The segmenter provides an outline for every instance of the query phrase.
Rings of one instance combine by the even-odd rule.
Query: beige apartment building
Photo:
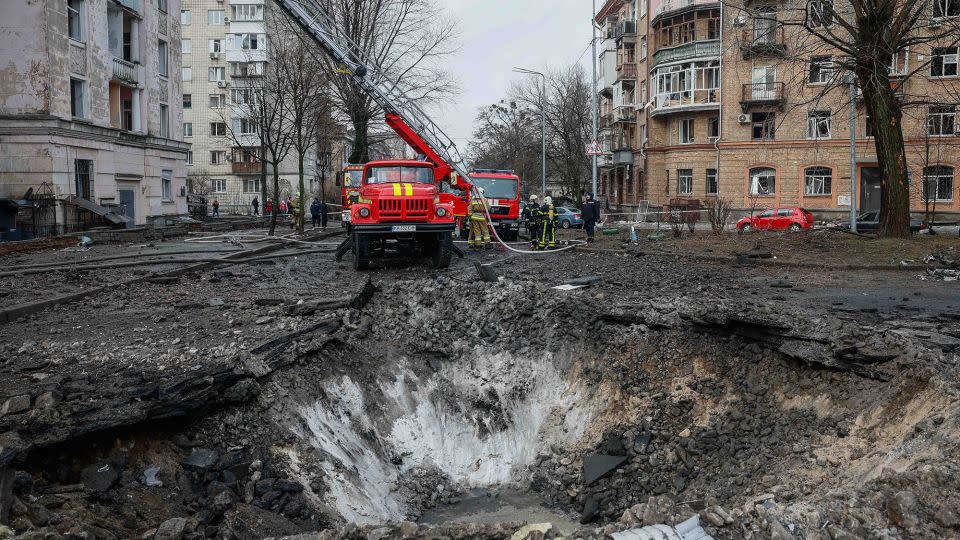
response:
[[[852,196],[861,211],[879,210],[881,186],[870,122],[859,99],[854,104],[856,163],[851,191],[850,97],[846,87],[837,87],[831,51],[814,45],[803,27],[779,24],[789,16],[793,21],[806,6],[756,0],[736,3],[701,0],[608,0],[597,14],[596,22],[606,30],[600,60],[601,125],[609,154],[602,162],[599,192],[612,206],[631,210],[645,205],[660,207],[675,199],[725,198],[741,209],[787,205],[804,206],[827,218],[848,213]],[[916,47],[897,56],[891,68],[901,93],[910,105],[905,111],[904,124],[914,212],[935,201],[937,213],[960,213],[960,122],[957,116],[960,87],[956,43]],[[960,17],[954,2],[942,4],[940,17]],[[636,83],[627,78],[636,69]],[[636,27],[635,37],[626,31]]]
[[[194,191],[203,192],[211,202],[215,198],[220,204],[221,213],[250,213],[253,197],[261,199],[261,163],[257,160],[260,150],[255,121],[248,117],[249,108],[244,105],[251,96],[251,86],[269,67],[270,34],[266,20],[272,14],[269,0],[182,0],[180,22],[183,29],[182,52],[183,59],[182,74],[184,85],[182,100],[184,112],[183,137],[192,144],[187,169]],[[281,197],[296,194],[299,179],[296,154],[293,149],[280,167]],[[329,168],[330,160],[316,151],[305,157],[305,187],[309,194],[318,190],[322,174],[333,174],[317,169],[318,160],[325,161]],[[266,176],[272,179],[272,169]]]
[[[161,224],[186,213],[185,168],[188,146],[181,140],[181,113],[179,0],[7,0],[0,3],[0,197],[19,201],[23,236],[56,234],[103,224],[124,225]],[[35,205],[44,209],[30,215]]]

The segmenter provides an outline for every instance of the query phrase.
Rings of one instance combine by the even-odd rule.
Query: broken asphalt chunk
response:
[[[119,480],[121,471],[115,463],[105,460],[101,460],[83,469],[81,476],[84,487],[88,490],[98,493],[102,493],[108,490]]]
[[[183,461],[183,465],[198,471],[206,471],[212,468],[219,460],[219,455],[215,451],[204,448],[198,448],[193,450],[190,456]]]
[[[593,454],[585,457],[583,462],[584,478],[584,485],[588,486],[613,471],[626,462],[628,458],[625,456],[617,456],[598,454]]]

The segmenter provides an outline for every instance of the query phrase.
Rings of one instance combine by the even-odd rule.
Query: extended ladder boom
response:
[[[438,181],[454,171],[458,174],[463,185],[469,189],[468,174],[462,158],[453,140],[417,105],[410,100],[400,85],[400,81],[393,81],[375,61],[364,54],[359,46],[343,30],[316,0],[276,0],[277,4],[301,26],[337,64],[345,66],[355,83],[386,111],[386,121],[408,145],[431,161],[437,168],[435,175]]]

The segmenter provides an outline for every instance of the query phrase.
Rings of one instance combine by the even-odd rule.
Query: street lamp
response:
[[[542,189],[541,196],[546,196],[546,149],[545,126],[545,100],[546,94],[545,75],[540,72],[524,68],[514,67],[513,72],[540,76],[542,83],[542,91],[540,97],[541,121],[542,149]]]

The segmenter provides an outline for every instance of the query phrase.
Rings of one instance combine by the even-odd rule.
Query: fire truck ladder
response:
[[[316,0],[277,0],[277,4],[311,35],[336,64],[343,66],[355,83],[385,111],[388,124],[412,147],[441,169],[437,174],[438,180],[450,172],[456,172],[464,182],[468,181],[467,170],[456,144],[418,105],[412,102],[398,80],[393,80],[374,59],[367,56]]]

